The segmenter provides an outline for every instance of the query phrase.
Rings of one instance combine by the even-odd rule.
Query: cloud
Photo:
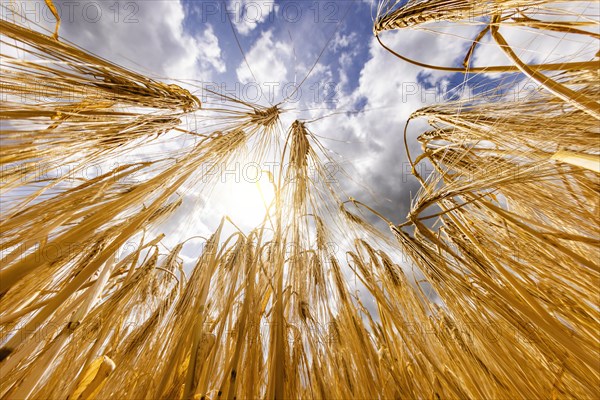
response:
[[[183,26],[185,15],[182,4],[178,1],[126,2],[71,1],[61,0],[55,2],[62,21],[60,32],[61,40],[70,41],[83,48],[109,60],[137,71],[159,77],[209,79],[215,72],[225,72],[225,64],[222,58],[218,40],[211,25],[205,24],[197,35],[192,35],[185,30]],[[19,12],[50,30],[54,30],[54,19],[42,0],[27,4],[27,10],[20,6]]]
[[[208,73],[214,71],[221,73],[226,72],[226,66],[221,56],[221,51],[218,40],[211,25],[207,25],[202,35],[196,37],[192,37],[181,35],[181,42],[188,50],[187,56],[178,57],[174,64],[167,66],[167,76],[196,78],[209,75]],[[200,71],[195,71],[200,65]]]
[[[245,62],[242,62],[236,70],[237,76],[241,83],[245,83],[254,82],[254,78],[260,83],[285,83],[288,73],[287,65],[290,65],[292,58],[292,50],[290,45],[286,42],[273,40],[273,31],[270,30],[263,33],[256,41],[246,55],[246,59],[251,67],[254,77],[252,75]]]
[[[352,32],[346,35],[338,31],[336,31],[335,35],[331,42],[332,52],[336,52],[340,50],[347,49],[354,43],[356,43],[358,34],[356,32]]]
[[[230,0],[228,10],[233,16],[232,20],[238,32],[243,35],[247,35],[257,27],[259,23],[262,23],[268,20],[272,21],[273,14],[277,11],[277,7],[275,0]]]
[[[440,101],[442,84],[449,78],[447,73],[425,71],[421,68],[398,59],[384,49],[373,38],[369,46],[369,58],[362,68],[357,89],[341,98],[339,104],[349,104],[351,109],[363,103],[366,112],[353,115],[343,114],[324,119],[314,124],[314,132],[349,143],[325,142],[336,152],[344,155],[345,165],[354,181],[343,182],[344,190],[351,195],[370,203],[395,223],[403,222],[409,210],[411,194],[415,195],[420,186],[411,173],[403,140],[403,132],[406,121],[413,112],[427,105]],[[409,31],[384,33],[383,40],[392,49],[406,49],[411,57],[421,60],[429,60],[444,65],[452,64],[457,54],[464,54],[465,44],[456,41],[448,43],[448,39]],[[427,129],[426,121],[416,120],[409,125],[409,145],[413,159],[421,151],[416,142],[415,137]]]

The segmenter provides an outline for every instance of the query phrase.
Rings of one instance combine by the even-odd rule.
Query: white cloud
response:
[[[396,222],[403,222],[409,203],[409,192],[418,189],[416,181],[410,175],[403,140],[403,131],[407,118],[415,111],[427,105],[441,101],[440,91],[448,77],[448,73],[428,71],[399,59],[383,49],[374,38],[370,44],[369,58],[362,68],[357,88],[351,93],[341,98],[339,104],[351,109],[366,100],[365,112],[355,115],[342,114],[323,119],[309,126],[316,134],[344,141],[325,141],[325,145],[343,156],[343,165],[353,178],[354,182],[344,182],[345,191],[354,196],[360,197]],[[409,31],[384,33],[383,41],[392,49],[403,49],[411,57],[444,65],[451,65],[458,54],[464,54],[466,44],[455,41],[448,43],[448,39]],[[409,126],[409,144],[413,158],[420,153],[420,147],[413,138],[427,129],[426,121],[417,120]],[[433,88],[427,90],[421,83],[425,76]],[[317,111],[310,117],[315,118],[328,113],[327,111]],[[365,187],[378,194],[377,198],[371,197]]]
[[[70,41],[87,50],[126,67],[158,77],[208,79],[216,72],[224,72],[225,68],[218,39],[210,25],[204,25],[197,35],[190,34],[183,26],[185,15],[182,5],[179,1],[162,0],[147,2],[105,2],[89,1],[71,2],[70,1],[54,1],[62,20],[59,33],[62,41]],[[54,30],[54,20],[43,0],[27,4],[27,17],[50,30]],[[36,14],[30,10],[37,10]]]
[[[207,25],[202,35],[197,37],[192,37],[182,34],[180,39],[183,46],[188,49],[188,55],[177,58],[174,63],[166,66],[166,76],[170,77],[187,78],[196,78],[209,75],[208,72],[215,71],[221,73],[226,72],[226,67],[224,62],[221,57],[221,51],[218,40],[211,25]]]
[[[358,36],[356,32],[352,32],[346,36],[338,31],[336,31],[332,41],[331,42],[331,48],[333,52],[335,52],[349,48],[353,48],[352,44],[356,43]]]
[[[288,70],[287,66],[292,62],[292,50],[290,45],[284,42],[277,41],[273,39],[273,31],[268,31],[263,33],[246,54],[246,58],[254,73],[253,77],[245,62],[242,62],[236,71],[238,79],[243,83],[254,82],[254,76],[259,83],[275,82],[273,83],[281,83],[285,82],[288,74]]]
[[[230,0],[228,7],[229,12],[233,14],[233,22],[239,32],[243,35],[247,35],[257,27],[259,23],[262,23],[273,17],[273,14],[277,11],[277,7],[275,0]]]
[[[352,32],[346,36],[338,31],[336,31],[335,35],[331,42],[332,52],[336,52],[340,50],[346,49],[356,42],[357,38],[357,32]]]

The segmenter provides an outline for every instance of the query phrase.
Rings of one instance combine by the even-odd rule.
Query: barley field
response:
[[[263,97],[255,101],[178,76],[161,76],[131,65],[118,53],[111,59],[80,47],[62,36],[71,27],[58,1],[37,2],[52,23],[36,21],[13,1],[1,2],[1,137],[0,397],[13,399],[600,399],[600,19],[598,2],[559,0],[385,0],[366,5],[347,1],[348,12],[366,6],[371,57],[385,57],[385,68],[347,75],[370,83],[372,99],[382,91],[399,91],[391,106],[353,111],[332,107],[308,117],[291,99],[321,71],[327,47],[344,45],[339,34],[342,18],[321,35],[313,59],[294,49],[278,49],[303,69],[290,92],[275,101]],[[384,202],[380,193],[409,184],[395,179],[364,181],[346,156],[337,134],[369,112],[376,113],[360,144],[390,148],[389,177],[404,168],[414,188],[407,202]],[[403,107],[406,90],[385,81],[409,67],[429,77],[449,76],[467,91],[419,106],[397,125],[394,106]],[[256,24],[237,25],[229,19],[227,45],[239,60],[238,75],[257,82],[259,60],[275,75],[278,56],[242,48]],[[252,166],[262,178],[224,187],[224,177],[236,173],[235,165]],[[413,51],[420,34],[430,37],[451,55]],[[69,174],[39,174],[40,165],[72,166]],[[217,55],[202,52],[202,59],[220,69]],[[227,40],[212,27],[202,40]],[[290,36],[299,49],[309,38],[295,37]],[[192,230],[206,217],[206,232]],[[330,179],[333,167],[340,180]]]

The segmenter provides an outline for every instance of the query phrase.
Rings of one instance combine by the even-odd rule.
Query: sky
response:
[[[485,75],[478,78],[424,69],[398,59],[381,47],[372,34],[377,5],[365,0],[322,1],[252,0],[203,1],[195,0],[100,1],[94,0],[55,0],[61,19],[60,37],[114,62],[159,79],[175,81],[205,100],[199,86],[236,96],[246,101],[266,106],[286,100],[282,123],[286,128],[295,118],[312,122],[308,126],[322,141],[351,180],[336,167],[332,171],[343,192],[371,205],[395,223],[403,222],[410,208],[410,201],[420,186],[412,176],[403,141],[403,130],[409,116],[420,108],[443,101],[450,96],[463,96],[508,80],[518,84],[522,77]],[[387,45],[405,55],[434,64],[455,66],[460,64],[468,47],[481,28],[475,24],[462,26],[438,24],[433,26],[441,35],[424,31],[397,31],[383,33],[382,38]],[[176,231],[181,224],[199,224],[197,231],[212,231],[224,213],[230,213],[242,227],[252,227],[258,220],[252,211],[239,206],[239,198],[250,197],[248,186],[243,184],[217,189],[214,199],[187,196],[172,225]],[[588,45],[565,40],[557,41],[521,31],[506,32],[506,36],[526,62],[557,60],[575,51],[584,59],[593,56]],[[48,29],[53,29],[54,19],[42,1],[30,2],[11,0],[11,7]],[[474,56],[473,66],[507,63],[507,59],[486,35]],[[409,125],[409,145],[412,154],[420,153],[415,136],[427,129],[426,121],[416,120]],[[195,121],[189,120],[188,128],[193,130]],[[248,200],[256,206],[258,197]],[[198,203],[204,210],[198,214]]]

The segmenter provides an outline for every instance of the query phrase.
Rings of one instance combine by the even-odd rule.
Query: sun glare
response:
[[[237,181],[225,182],[219,190],[218,199],[218,207],[226,211],[225,214],[237,225],[242,229],[251,229],[261,223],[264,219],[267,213],[267,209],[273,201],[275,195],[273,185],[271,184],[267,173],[264,172],[251,179],[240,179]]]

